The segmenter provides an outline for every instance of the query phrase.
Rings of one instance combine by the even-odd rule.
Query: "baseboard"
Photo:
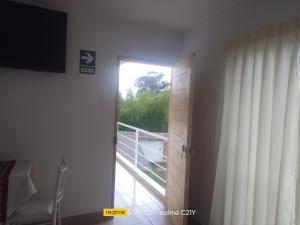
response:
[[[106,220],[112,219],[112,217],[104,217],[103,215],[103,211],[99,211],[101,212],[85,214],[73,216],[67,217],[62,218],[62,225],[83,225],[83,224],[87,225],[96,224],[100,222],[102,222]]]

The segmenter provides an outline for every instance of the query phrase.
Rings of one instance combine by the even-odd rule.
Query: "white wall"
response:
[[[194,114],[194,130],[193,128],[195,155],[192,161],[192,165],[190,195],[190,208],[197,209],[197,220],[203,225],[208,225],[209,216],[213,189],[218,149],[217,145],[220,120],[220,114],[222,103],[223,79],[221,69],[222,50],[226,41],[237,38],[242,35],[269,26],[292,19],[296,16],[300,16],[300,1],[295,0],[269,1],[242,1],[236,6],[200,23],[198,27],[188,33],[185,37],[184,51],[183,55],[193,52],[197,52],[196,87]]]
[[[63,215],[68,216],[95,212],[100,211],[104,207],[109,207],[111,203],[112,183],[113,144],[112,146],[115,103],[115,92],[117,72],[116,62],[117,55],[121,55],[172,64],[178,59],[182,38],[180,34],[151,28],[105,20],[98,16],[72,8],[51,5],[50,7],[56,9],[62,9],[68,12],[67,74],[55,74],[0,68],[0,160],[13,159],[30,159],[33,163],[33,172],[37,187],[43,196],[52,197],[57,168],[61,156],[65,155],[70,167],[67,179]],[[97,51],[96,76],[78,74],[79,49],[88,49]]]

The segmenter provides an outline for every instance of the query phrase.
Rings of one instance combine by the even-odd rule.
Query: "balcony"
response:
[[[167,149],[168,138],[166,133],[155,133],[151,132],[135,127],[120,122],[118,123],[117,138],[117,161],[125,168],[161,198],[164,198],[165,194],[166,178]]]

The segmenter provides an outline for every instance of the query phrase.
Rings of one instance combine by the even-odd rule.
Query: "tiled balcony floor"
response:
[[[116,167],[116,177],[115,200],[115,208],[129,208],[129,217],[116,217],[112,220],[107,221],[102,224],[105,225],[116,224],[123,225],[171,225],[170,219],[166,216],[155,215],[155,211],[164,210],[164,203],[151,193],[129,173],[119,164],[117,162]]]

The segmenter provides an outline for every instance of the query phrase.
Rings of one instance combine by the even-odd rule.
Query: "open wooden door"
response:
[[[187,216],[181,215],[181,210],[187,209],[188,205],[189,172],[190,166],[191,146],[192,112],[192,108],[193,90],[192,86],[193,82],[192,71],[192,67],[194,56],[191,55],[175,65],[172,70],[172,78],[169,107],[169,132],[167,168],[166,204],[168,210],[176,211],[180,213],[180,215],[172,215],[171,219],[174,225],[187,225]]]

